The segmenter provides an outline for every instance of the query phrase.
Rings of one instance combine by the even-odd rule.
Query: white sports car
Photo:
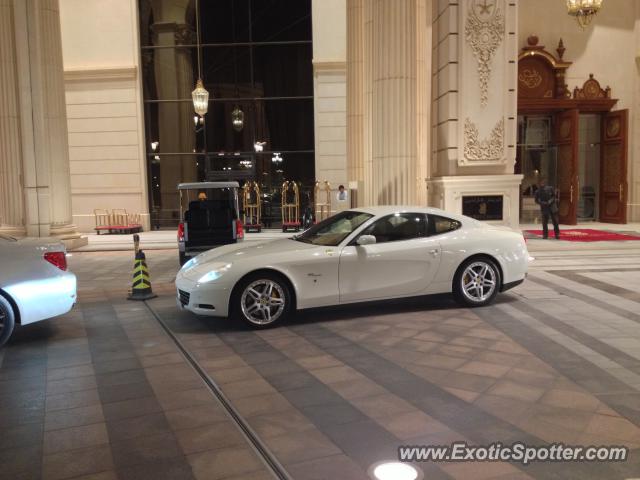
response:
[[[76,278],[74,274],[67,271],[66,250],[62,243],[46,243],[36,240],[17,240],[13,238],[0,234],[0,346],[7,342],[13,331],[15,324],[24,325],[60,315],[69,311],[76,302]]]
[[[283,318],[296,309],[451,292],[460,303],[467,306],[481,306],[491,303],[497,294],[521,283],[527,274],[529,255],[522,234],[502,227],[493,227],[465,216],[452,214],[433,208],[384,206],[343,211],[293,237],[259,244],[237,244],[220,247],[201,254],[185,264],[176,276],[177,298],[179,306],[198,314],[213,316],[237,316],[254,326],[268,326]]]

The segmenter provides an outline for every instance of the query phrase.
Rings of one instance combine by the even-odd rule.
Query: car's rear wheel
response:
[[[482,257],[468,260],[461,265],[456,273],[453,284],[453,290],[454,296],[458,302],[466,306],[474,307],[487,305],[492,303],[500,289],[501,281],[500,272],[495,262],[488,258]]]
[[[278,275],[266,272],[251,275],[243,280],[235,292],[232,307],[233,313],[254,328],[264,328],[272,326],[287,317],[292,308],[292,298],[290,290],[286,282]]]
[[[11,305],[6,298],[0,295],[0,347],[6,343],[10,337],[13,331],[15,324],[15,317],[13,309]]]

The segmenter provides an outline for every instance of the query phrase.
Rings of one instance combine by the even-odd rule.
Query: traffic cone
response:
[[[135,257],[132,288],[128,298],[130,300],[146,300],[157,297],[152,291],[150,279],[146,262],[146,257],[143,251],[139,250],[136,254]]]

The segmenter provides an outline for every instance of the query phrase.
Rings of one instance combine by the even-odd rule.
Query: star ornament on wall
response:
[[[483,4],[479,4],[478,6],[480,9],[480,14],[489,14],[491,13],[490,10],[493,6],[493,4],[488,4],[487,1],[488,0],[484,0],[484,2]]]

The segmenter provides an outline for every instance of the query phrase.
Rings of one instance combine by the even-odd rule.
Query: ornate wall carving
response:
[[[464,155],[467,160],[472,161],[492,162],[499,161],[503,158],[504,150],[504,119],[500,119],[494,127],[487,138],[480,140],[479,137],[478,127],[468,117],[465,121],[464,134],[465,138],[464,149]]]
[[[542,82],[542,77],[536,68],[530,68],[532,69],[525,68],[519,73],[518,78],[519,82],[523,84],[526,88],[530,89],[534,89],[538,87]]]
[[[494,54],[504,39],[505,25],[504,16],[500,10],[497,2],[491,3],[485,0],[481,4],[480,0],[474,0],[469,3],[469,10],[465,26],[465,37],[477,60],[479,81],[481,94],[480,98],[483,108],[488,102],[488,87],[491,74],[491,64]]]
[[[458,166],[499,166],[506,165],[515,152],[511,137],[515,135],[516,84],[518,80],[514,63],[509,63],[511,52],[507,40],[512,43],[515,37],[507,32],[517,20],[516,9],[504,0],[471,0],[460,3],[461,18],[459,24],[460,32],[464,34],[464,41],[458,44],[460,49],[459,86],[461,97],[458,103],[458,128],[460,155],[458,159]],[[532,70],[527,76],[526,81],[535,84],[541,81]]]

